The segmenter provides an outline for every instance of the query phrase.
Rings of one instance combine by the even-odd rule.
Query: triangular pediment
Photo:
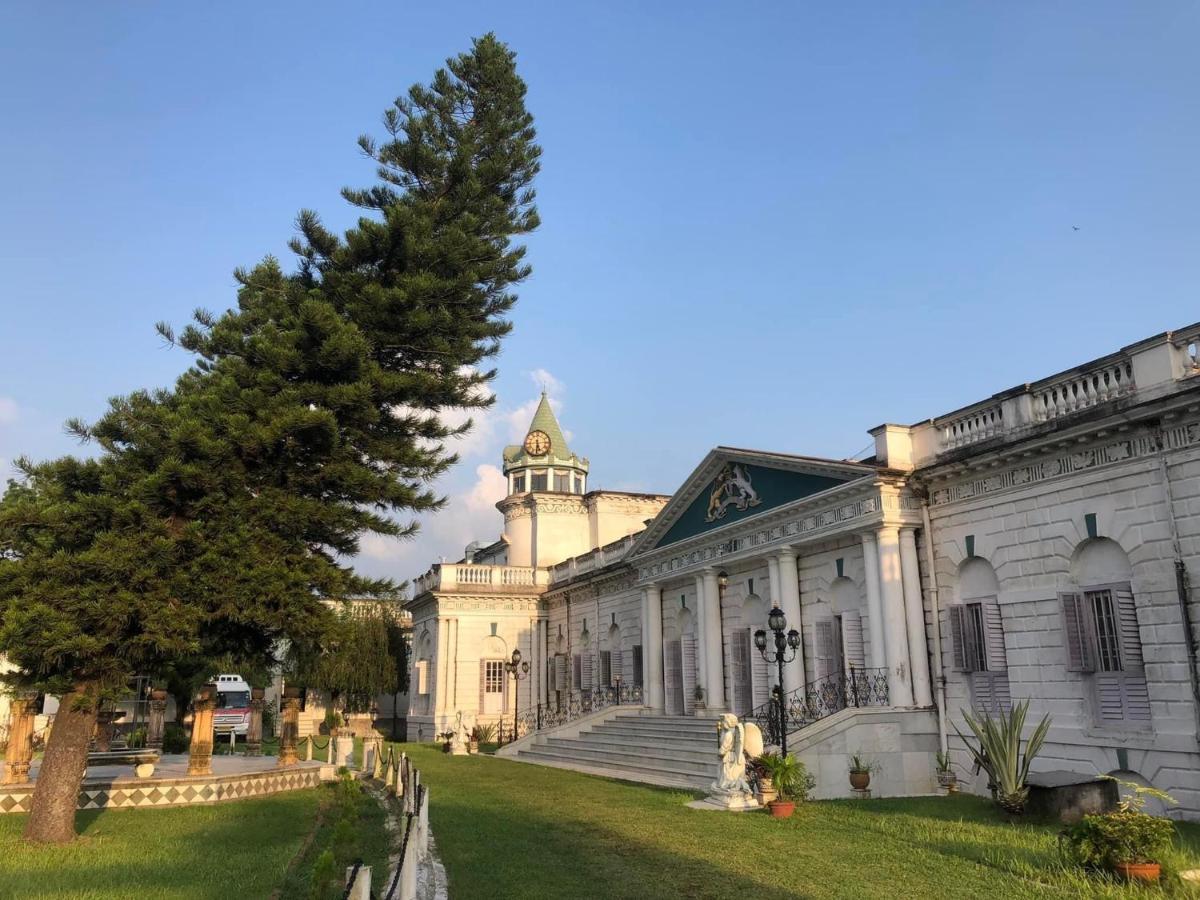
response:
[[[876,469],[868,464],[722,447],[717,447],[707,455],[658,515],[640,535],[632,553],[637,554],[675,544],[697,536],[762,514],[801,499],[874,474]]]

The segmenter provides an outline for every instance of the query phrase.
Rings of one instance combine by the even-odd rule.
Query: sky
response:
[[[61,427],[68,416],[97,417],[109,396],[170,383],[191,360],[156,336],[154,322],[184,323],[196,306],[220,311],[236,301],[232,271],[272,253],[289,265],[295,213],[313,207],[335,228],[355,221],[338,189],[373,181],[354,141],[363,132],[381,135],[380,116],[393,99],[490,29],[515,48],[545,156],[537,187],[542,227],[528,242],[533,274],[522,287],[494,386],[497,402],[459,447],[461,463],[437,485],[450,501],[409,543],[368,538],[356,563],[366,573],[405,579],[500,532],[500,448],[522,437],[544,385],[575,450],[591,459],[591,488],[671,493],[715,444],[843,458],[866,451],[875,424],[920,421],[1200,319],[1200,178],[1200,5],[1193,2],[712,3],[708,2],[51,4],[0,2],[0,467],[7,477],[14,457],[87,453]]]

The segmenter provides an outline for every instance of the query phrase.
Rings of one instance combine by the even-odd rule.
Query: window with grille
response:
[[[490,660],[485,662],[485,672],[484,687],[485,693],[502,693],[504,685],[504,663],[500,660]]]
[[[1130,585],[1124,584],[1091,587],[1060,595],[1067,671],[1081,673],[1091,692],[1096,720],[1102,725],[1116,725],[1150,721],[1151,713],[1135,600]]]
[[[994,597],[949,606],[949,616],[954,670],[965,673],[970,690],[972,707],[978,712],[996,716],[1011,709],[1011,695],[1001,609]]]

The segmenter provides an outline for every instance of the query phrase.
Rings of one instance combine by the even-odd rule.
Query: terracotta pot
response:
[[[760,797],[760,802],[765,805],[777,799],[778,793],[773,784],[772,780],[766,776],[760,779],[759,787]]]
[[[948,793],[957,793],[957,778],[956,773],[940,771],[937,774],[937,779],[939,786],[947,790]]]
[[[791,817],[795,810],[796,805],[794,801],[780,800],[776,799],[768,803],[768,808],[771,816],[775,818],[785,819]]]
[[[849,779],[851,786],[856,790],[864,790],[868,788],[870,781],[870,772],[849,772]]]
[[[479,742],[476,740],[470,740],[468,743],[468,750],[469,754],[478,754],[479,750]]]
[[[161,688],[155,688],[150,691],[150,699],[157,701],[165,701],[168,697],[168,690]]]
[[[261,688],[251,688],[251,698],[255,700],[260,700],[264,699],[265,695],[265,689]]]
[[[1161,864],[1156,862],[1150,863],[1117,863],[1114,868],[1116,873],[1127,881],[1150,882],[1158,882],[1161,874]]]

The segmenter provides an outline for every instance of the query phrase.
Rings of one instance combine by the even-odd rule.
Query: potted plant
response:
[[[495,723],[487,724],[476,724],[472,729],[468,743],[468,751],[472,754],[477,754],[481,743],[487,744],[495,741],[497,731],[497,727]]]
[[[878,765],[859,753],[850,755],[848,767],[850,785],[854,790],[865,791],[869,786],[872,772],[878,770]]]
[[[987,772],[995,801],[1010,815],[1020,815],[1024,810],[1029,791],[1026,783],[1032,762],[1043,746],[1051,721],[1048,715],[1044,717],[1026,741],[1023,755],[1020,747],[1029,701],[1025,700],[1012,706],[1007,714],[1002,713],[994,719],[989,713],[978,719],[963,709],[964,719],[978,742],[973,745],[956,725],[955,730],[963,740],[979,768]]]
[[[1122,799],[1116,812],[1085,817],[1062,833],[1062,845],[1069,860],[1083,866],[1111,871],[1128,881],[1157,882],[1161,876],[1161,860],[1173,845],[1175,828],[1170,820],[1149,815],[1143,809],[1146,799],[1151,796],[1170,803],[1176,802],[1166,792],[1119,780],[1120,785],[1131,790],[1131,794]]]
[[[765,806],[778,797],[767,762],[760,756],[749,761],[748,768],[753,784],[757,786],[760,805]],[[764,754],[764,756],[774,756],[774,754]]]
[[[694,705],[694,714],[698,716],[703,716],[706,710],[705,699],[705,693],[704,689],[701,685],[697,684],[694,689],[693,693]]]
[[[797,803],[805,801],[809,793],[815,785],[815,780],[801,761],[791,755],[765,754],[760,758],[779,796],[767,804],[771,816],[777,818],[788,818],[793,815]]]
[[[442,732],[437,734],[438,740],[442,742],[442,748],[444,753],[450,753],[451,749],[451,743],[453,736],[453,732],[451,731]]]
[[[938,784],[949,793],[956,793],[958,789],[957,784],[957,776],[954,770],[949,753],[945,751],[938,751],[936,755],[936,772]]]

